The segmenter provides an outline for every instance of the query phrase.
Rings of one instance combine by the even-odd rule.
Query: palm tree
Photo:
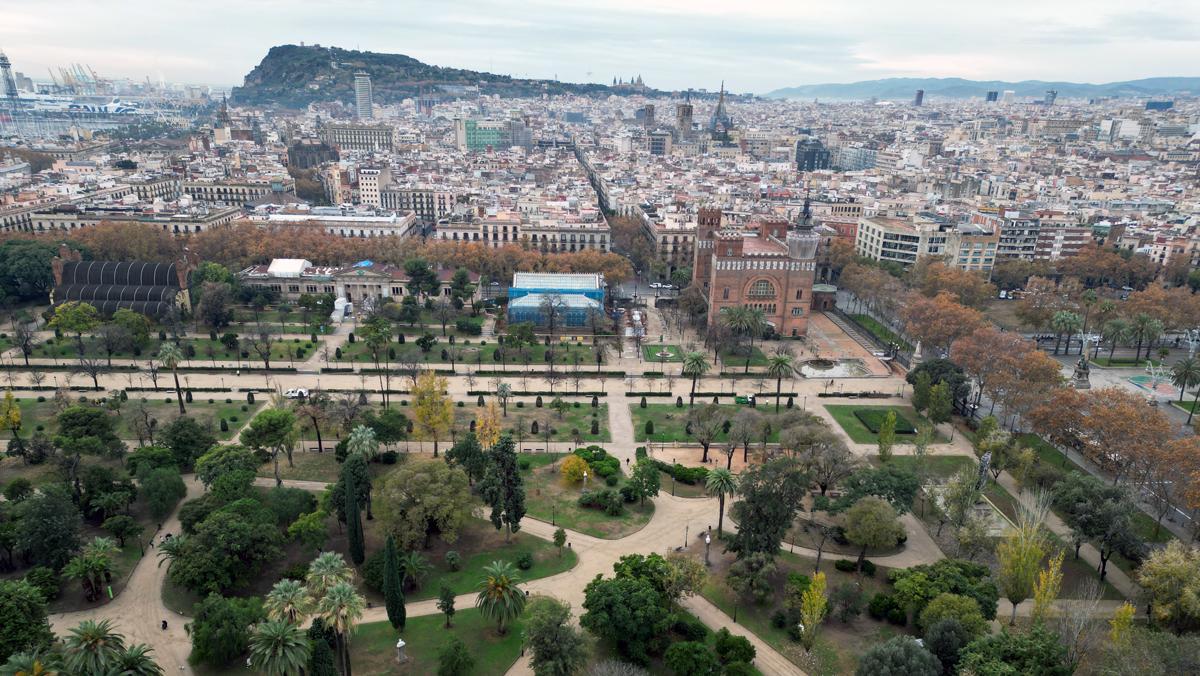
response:
[[[346,581],[341,581],[328,588],[318,604],[318,613],[328,627],[334,630],[337,636],[343,676],[351,676],[350,655],[349,647],[350,637],[357,622],[361,617],[365,609],[365,600],[355,590],[352,584]]]
[[[794,373],[793,360],[792,355],[782,352],[771,356],[768,362],[767,375],[777,380],[777,387],[775,413],[778,413],[780,404],[781,388],[782,378],[789,376]]]
[[[519,617],[523,611],[526,603],[526,594],[518,587],[519,577],[511,562],[495,561],[484,568],[485,577],[480,583],[476,606],[485,619],[497,621],[497,632],[504,635],[506,623]]]
[[[188,537],[185,533],[162,540],[158,546],[158,566],[161,567],[164,562],[168,562],[168,574],[173,563],[181,557],[185,546],[188,541]]]
[[[1140,359],[1141,347],[1144,341],[1148,344],[1148,349],[1147,356],[1149,356],[1149,348],[1158,338],[1161,334],[1162,330],[1162,322],[1158,320],[1146,313],[1139,313],[1132,319],[1131,330],[1137,341],[1135,353],[1135,361]]]
[[[414,551],[410,551],[400,556],[398,561],[403,581],[406,584],[412,589],[418,588],[422,580],[428,575],[432,568],[432,566],[424,556],[418,552]]]
[[[0,668],[0,674],[7,676],[59,676],[61,663],[60,656],[53,652],[43,652],[39,650],[30,652],[13,653]]]
[[[184,359],[184,355],[177,344],[169,342],[164,342],[160,347],[158,354],[158,360],[162,366],[171,370],[173,375],[178,404],[181,416],[186,413],[181,389],[179,381],[177,368]]]
[[[257,623],[251,633],[249,642],[251,667],[269,676],[288,676],[301,673],[307,668],[311,646],[304,629],[293,623],[276,619]]]
[[[125,649],[123,636],[113,631],[111,620],[92,621],[86,620],[71,630],[64,642],[63,654],[65,671],[72,674],[106,674],[117,665],[120,655]]]
[[[311,611],[311,601],[308,594],[308,590],[300,581],[286,578],[277,582],[265,598],[263,605],[268,617],[272,620],[285,622],[298,625],[301,621]]]
[[[133,644],[117,656],[115,673],[119,673],[122,676],[163,676],[163,670],[150,655],[154,650],[148,646],[143,644]]]
[[[1128,322],[1122,319],[1117,318],[1105,322],[1102,326],[1101,335],[1104,341],[1110,343],[1110,353],[1109,358],[1111,363],[1117,343],[1128,341],[1131,335],[1131,328]],[[1097,352],[1099,349],[1099,343],[1097,343]]]
[[[337,584],[349,582],[352,578],[352,572],[341,554],[334,552],[323,552],[310,563],[306,581],[311,594],[314,598],[319,599],[326,595],[327,591]]]
[[[378,455],[379,449],[379,442],[377,441],[375,431],[371,428],[364,425],[359,425],[353,429],[347,440],[347,451],[351,454],[360,454],[368,461],[372,460]]]
[[[1054,350],[1054,354],[1058,354],[1063,334],[1065,333],[1067,337],[1067,351],[1069,354],[1071,337],[1075,332],[1079,331],[1082,325],[1082,321],[1079,315],[1070,311],[1058,311],[1052,316],[1051,325],[1056,334],[1056,341]]]
[[[754,339],[763,333],[767,325],[764,312],[760,309],[738,306],[739,307],[724,308],[721,312],[721,320],[724,326],[737,335],[747,337],[749,342],[745,365],[745,369],[747,373],[753,353]]]
[[[1180,359],[1172,368],[1172,383],[1180,389],[1180,402],[1182,402],[1186,388],[1200,385],[1200,361],[1192,357]],[[1197,389],[1196,398],[1193,402],[1192,409],[1189,413],[1187,424],[1191,423],[1193,413],[1196,406],[1196,401],[1200,399],[1200,389]]]
[[[726,497],[735,494],[737,489],[737,477],[727,468],[715,468],[708,473],[705,486],[708,493],[718,496],[719,504],[718,535],[723,533],[723,519]]]
[[[500,401],[502,406],[503,416],[507,418],[507,403],[512,394],[512,390],[510,385],[502,382],[497,386],[497,396]]]
[[[692,382],[689,400],[689,408],[693,405],[698,378],[701,377],[710,370],[710,365],[703,352],[695,351],[685,354],[683,362],[682,371],[684,375],[690,377]]]
[[[62,574],[66,578],[79,580],[83,587],[86,597],[90,602],[99,599],[105,578],[112,570],[108,557],[86,552],[72,558],[64,568]]]

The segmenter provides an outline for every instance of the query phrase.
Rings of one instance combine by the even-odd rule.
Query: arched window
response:
[[[775,293],[774,287],[769,280],[759,280],[753,283],[748,293],[749,296],[754,297],[774,297]]]

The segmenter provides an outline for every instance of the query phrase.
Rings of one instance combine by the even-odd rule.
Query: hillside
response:
[[[1099,84],[1030,80],[1018,82],[969,80],[960,78],[891,78],[838,84],[834,83],[807,85],[778,89],[763,95],[772,98],[858,100],[872,98],[910,100],[917,89],[924,89],[926,97],[964,98],[985,96],[988,91],[1013,90],[1018,98],[1043,96],[1047,89],[1057,90],[1059,98],[1129,97],[1168,96],[1185,93],[1200,94],[1200,77],[1161,77]]]
[[[265,58],[245,78],[243,86],[233,88],[232,102],[243,105],[277,105],[296,108],[318,101],[340,100],[349,103],[353,98],[353,76],[356,71],[366,71],[371,77],[375,102],[388,103],[417,95],[423,90],[430,95],[458,93],[462,87],[478,87],[481,93],[512,97],[564,94],[606,95],[631,91],[627,88],[593,84],[579,84],[545,80],[522,79],[482,72],[429,65],[405,55],[346,50],[335,47],[284,45],[271,48]],[[654,95],[660,93],[649,89],[646,94]]]

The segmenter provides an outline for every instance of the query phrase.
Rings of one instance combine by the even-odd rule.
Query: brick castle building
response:
[[[808,224],[796,225],[778,217],[762,217],[744,229],[722,228],[720,209],[700,209],[697,221],[697,243],[693,282],[699,286],[708,301],[708,321],[710,326],[717,322],[724,308],[742,306],[761,309],[770,325],[780,336],[797,337],[806,335],[811,306],[819,237]]]

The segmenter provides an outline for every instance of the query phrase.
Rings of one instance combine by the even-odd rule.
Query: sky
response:
[[[306,43],[409,55],[427,63],[527,77],[603,83],[640,74],[648,86],[665,89],[717,88],[723,78],[732,91],[762,93],[785,86],[906,76],[1017,80],[1028,79],[1106,82],[1147,77],[1200,75],[1200,14],[1195,0],[903,0],[780,0],[430,0],[355,0],[1,0],[0,43],[17,70],[46,81],[48,68],[83,62],[103,76],[209,84],[220,87],[237,85],[273,45]]]

